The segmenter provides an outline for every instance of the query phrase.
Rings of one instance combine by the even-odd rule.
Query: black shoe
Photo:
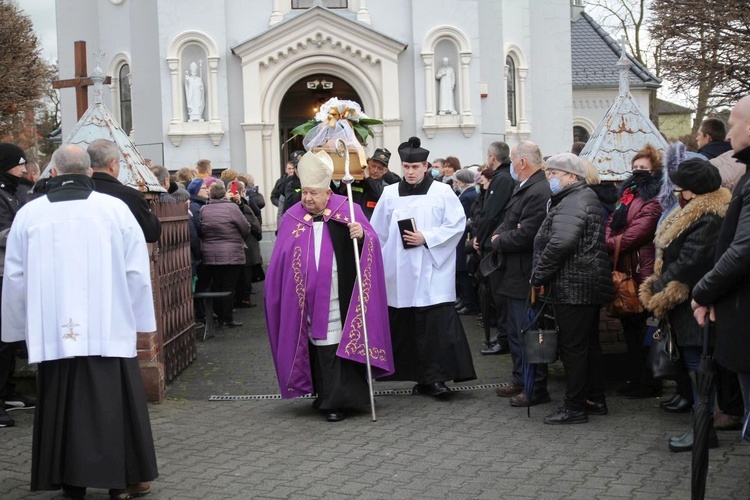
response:
[[[226,321],[222,322],[222,325],[229,328],[241,327],[242,326],[242,322],[238,322],[238,321],[233,320],[231,321]]]
[[[412,394],[430,395],[436,397],[443,397],[449,395],[451,392],[450,388],[447,387],[444,382],[438,382],[431,384],[416,384],[412,390]]]
[[[457,310],[458,315],[472,315],[476,314],[477,310],[467,307],[461,307],[463,308]]]
[[[692,406],[691,402],[687,399],[680,397],[675,403],[667,405],[662,406],[662,409],[668,412],[673,413],[683,413],[687,412],[691,410]]]
[[[578,411],[570,410],[564,407],[560,407],[555,413],[546,416],[543,420],[545,424],[556,425],[578,424],[587,423],[588,421],[588,417],[585,411]]]
[[[12,417],[4,410],[4,405],[0,405],[0,428],[5,427],[14,427],[14,421]]]
[[[509,354],[510,352],[509,348],[507,344],[497,343],[493,343],[487,348],[480,351],[482,355],[500,355]]]
[[[586,400],[586,413],[590,415],[594,415],[603,416],[608,414],[608,408],[605,401],[600,403]]]
[[[341,421],[345,419],[345,414],[343,410],[329,410],[325,412],[326,416],[326,420],[329,422],[337,422]]]
[[[36,405],[36,401],[33,399],[27,398],[17,393],[13,393],[5,398],[5,410],[8,411],[19,410],[34,409]]]
[[[660,402],[659,405],[662,408],[666,407],[665,406],[674,404],[682,398],[679,394],[675,394],[670,398]]]

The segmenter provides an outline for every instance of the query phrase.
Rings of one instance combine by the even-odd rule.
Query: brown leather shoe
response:
[[[510,405],[514,407],[528,407],[551,402],[551,398],[548,393],[541,394],[537,395],[532,395],[531,401],[527,400],[525,393],[521,391],[521,393],[511,398],[510,399]]]
[[[495,389],[497,396],[510,398],[519,394],[523,392],[524,386],[515,385],[511,383],[507,385],[502,386]]]
[[[714,429],[723,431],[738,430],[742,429],[742,421],[741,417],[726,414],[718,410],[714,413]]]

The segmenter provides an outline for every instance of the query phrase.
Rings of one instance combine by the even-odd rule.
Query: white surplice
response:
[[[426,194],[422,195],[399,196],[398,184],[387,186],[376,206],[370,222],[377,233],[381,244],[385,270],[388,305],[395,308],[420,307],[455,301],[455,286],[456,246],[463,236],[466,220],[463,208],[455,193],[448,185],[433,180]],[[417,231],[421,231],[425,238],[426,245],[404,249],[397,221],[413,218]]]
[[[30,364],[79,356],[95,356],[133,358],[136,354],[136,332],[152,332],[156,330],[148,251],[142,230],[125,203],[108,195],[92,192],[87,199],[51,203],[46,196],[27,203],[16,215],[8,237],[2,295],[2,339],[6,342],[27,340]]]

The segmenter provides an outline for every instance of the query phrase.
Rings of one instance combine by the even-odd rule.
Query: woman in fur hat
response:
[[[633,276],[638,284],[652,274],[655,252],[653,239],[662,210],[658,197],[662,181],[662,154],[655,148],[648,144],[632,158],[632,174],[622,183],[614,212],[610,215],[605,226],[606,247],[613,260],[618,240],[620,241],[617,270]],[[661,382],[654,379],[646,362],[647,351],[642,347],[646,330],[647,312],[620,317],[629,356],[630,382],[617,391],[629,398],[655,397],[661,395]]]
[[[695,371],[700,363],[703,334],[702,329],[694,319],[690,305],[691,290],[712,267],[713,258],[721,224],[732,194],[721,186],[721,178],[718,169],[705,160],[693,159],[682,162],[676,171],[669,172],[669,178],[677,187],[679,206],[670,213],[659,226],[654,239],[657,250],[653,274],[640,285],[640,299],[646,309],[659,319],[668,319],[680,350],[681,358],[690,372]],[[683,435],[670,438],[669,449],[675,452],[692,450],[693,437],[692,428]],[[718,440],[712,426],[709,443],[712,448],[718,446]],[[693,400],[697,402],[696,388],[693,384]]]

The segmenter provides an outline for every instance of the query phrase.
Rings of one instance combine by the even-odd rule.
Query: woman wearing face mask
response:
[[[617,242],[620,242],[617,270],[632,275],[638,285],[653,273],[654,256],[655,252],[653,239],[662,210],[658,197],[662,181],[662,154],[648,143],[632,160],[632,173],[620,186],[619,197],[614,211],[607,220],[605,227],[605,238],[607,249],[613,261]],[[647,348],[643,344],[647,328],[646,322],[648,315],[647,311],[619,318],[623,327],[628,354],[629,382],[617,391],[631,399],[661,396],[661,382],[654,378],[647,364]]]
[[[558,353],[565,369],[566,381],[564,405],[543,419],[546,424],[576,424],[588,422],[588,413],[603,415],[607,413],[601,370],[601,349],[597,350],[599,331],[599,312],[602,305],[614,299],[610,268],[601,230],[601,209],[596,195],[585,183],[586,170],[580,158],[570,153],[551,156],[547,161],[547,175],[552,193],[548,212],[535,238],[531,284],[535,287],[544,286],[555,305],[555,313],[559,329]]]
[[[722,221],[732,195],[727,189],[721,187],[721,177],[717,168],[705,160],[693,159],[682,161],[676,171],[669,172],[669,178],[677,187],[675,193],[679,200],[679,208],[674,209],[659,226],[654,241],[657,251],[653,275],[647,278],[640,287],[640,298],[645,307],[660,319],[668,319],[680,350],[681,359],[689,373],[697,369],[701,358],[703,331],[694,318],[690,305],[692,289],[711,268]],[[673,436],[669,441],[669,449],[674,452],[692,450],[693,439],[692,428],[681,436]],[[709,440],[710,447],[719,446],[715,431],[712,425]],[[695,385],[692,386],[694,410],[698,400]],[[708,404],[713,411],[713,397]]]

